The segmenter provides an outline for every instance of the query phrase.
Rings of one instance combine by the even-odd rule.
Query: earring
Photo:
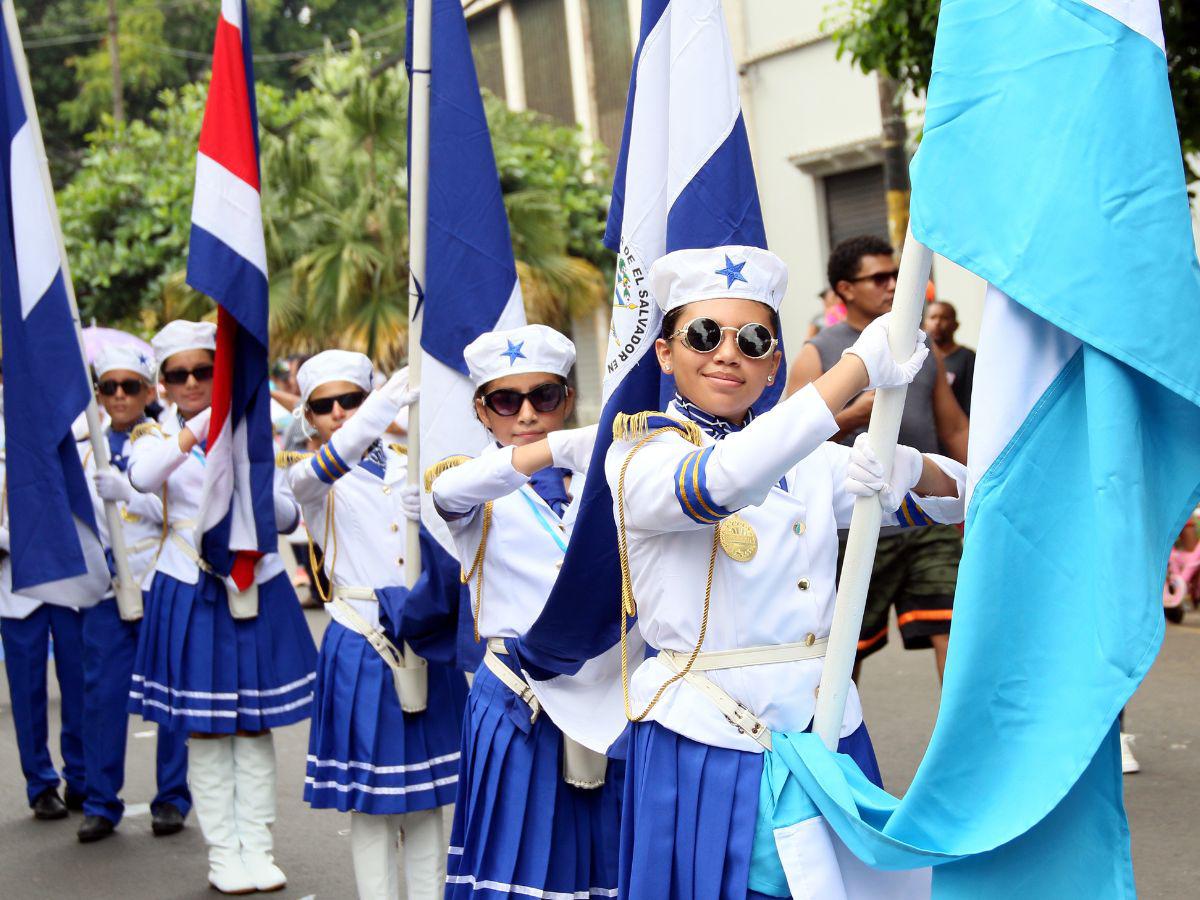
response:
[[[773,384],[775,379],[775,375],[769,375],[767,379],[767,384]]]
[[[664,372],[668,374],[672,372],[672,368],[671,366],[667,366],[664,368]]]

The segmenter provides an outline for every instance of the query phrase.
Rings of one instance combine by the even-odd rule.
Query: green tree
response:
[[[910,91],[921,95],[927,89],[932,71],[934,45],[940,0],[838,0],[832,5],[825,27],[837,42],[838,56],[846,54],[865,72],[879,72],[898,81]],[[1185,154],[1200,154],[1200,6],[1181,0],[1161,0],[1162,21],[1167,52],[1168,72],[1182,148]],[[1192,178],[1200,178],[1200,171],[1188,164]]]

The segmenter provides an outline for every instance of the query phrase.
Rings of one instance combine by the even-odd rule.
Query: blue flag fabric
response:
[[[941,9],[923,141],[913,165],[912,227],[915,238],[989,281],[973,399],[969,510],[941,708],[928,750],[907,794],[897,801],[871,786],[810,735],[778,735],[766,765],[774,770],[776,829],[820,813],[857,857],[883,870],[933,866],[932,893],[937,898],[1133,897],[1134,887],[1114,721],[1154,660],[1163,635],[1161,592],[1169,547],[1200,495],[1200,366],[1200,283],[1156,3],[1088,3],[1077,0],[946,0]]]
[[[91,386],[72,315],[54,221],[54,198],[45,191],[32,110],[27,110],[18,79],[16,55],[21,53],[19,38],[0,23],[0,99],[5,135],[0,144],[0,318],[3,328],[5,446],[7,523],[10,530],[13,589],[40,600],[72,606],[102,596],[109,578],[72,426],[90,402]]]
[[[482,333],[526,324],[505,207],[461,2],[454,0],[432,0],[432,16],[427,257],[424,283],[418,285],[421,305],[409,317],[422,316],[421,361],[420,454],[422,469],[453,455],[476,456],[488,443],[488,435],[473,412],[473,392],[462,350]],[[458,666],[472,672],[482,658],[482,647],[475,644],[470,624],[470,601],[466,586],[445,582],[446,624],[461,620],[458,635]],[[452,537],[424,494],[422,521],[437,542],[422,542],[424,566],[444,569],[457,556]],[[407,66],[411,78],[413,68],[411,46],[413,11],[409,0]]]

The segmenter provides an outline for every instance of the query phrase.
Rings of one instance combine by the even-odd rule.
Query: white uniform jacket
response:
[[[157,494],[162,498],[170,533],[163,545],[155,570],[188,584],[196,584],[199,579],[199,568],[177,541],[183,541],[195,551],[206,460],[203,451],[198,445],[185,455],[180,449],[177,436],[183,426],[175,419],[162,425],[136,429],[129,455],[128,475],[134,488],[140,492]],[[262,584],[284,571],[283,563],[277,554],[271,553],[259,560],[255,572],[255,583]],[[287,489],[281,473],[276,472],[275,491]],[[153,571],[146,574],[142,588],[148,589],[153,579]]]
[[[162,501],[158,495],[135,492],[133,499],[127,504],[120,501],[117,505],[121,515],[123,535],[132,576],[140,583],[151,574],[163,537]],[[112,549],[104,503],[98,495],[94,479],[96,463],[90,442],[85,441],[78,444],[101,541],[106,550]],[[111,426],[104,428],[106,441]],[[103,596],[110,597],[114,594],[111,589]],[[125,450],[127,455],[131,448],[127,443]],[[127,472],[118,472],[124,477],[128,477]]]
[[[516,638],[528,630],[542,610],[562,564],[577,506],[573,501],[561,519],[528,483],[529,478],[512,467],[513,447],[491,447],[478,456],[440,474],[432,484],[433,501],[438,511],[447,522],[464,570],[470,572],[483,536],[484,503],[492,501],[491,518],[482,566],[482,607],[476,577],[469,580],[473,609],[479,609],[480,638]],[[582,473],[575,473],[572,482],[582,484]]]
[[[638,628],[650,648],[690,653],[698,642],[715,524],[736,512],[757,535],[757,553],[745,563],[717,550],[704,652],[799,642],[829,636],[836,591],[837,528],[848,526],[855,498],[842,488],[851,448],[825,442],[838,430],[833,417],[812,385],[719,442],[703,433],[699,447],[674,430],[655,437],[629,458],[636,441],[614,441],[606,457],[606,475],[616,502],[621,469],[629,459],[624,479],[624,516]],[[824,658],[703,672],[706,676],[775,731],[801,731],[811,723]],[[676,732],[709,745],[754,752],[763,750],[753,738],[739,732],[696,687],[676,680],[647,716]],[[673,673],[652,656],[641,663],[631,677],[631,713],[637,715]],[[963,504],[959,498],[920,498],[920,511],[911,511],[911,501],[896,514],[884,516],[884,524],[906,524],[910,514],[944,522],[961,521]],[[853,732],[863,720],[858,695],[852,685],[841,731],[843,737]],[[965,469],[951,460],[935,459],[958,482],[959,497],[964,496]],[[687,418],[673,403],[666,414],[684,422]]]
[[[404,559],[408,521],[401,506],[401,491],[406,482],[407,457],[387,447],[383,452],[386,465],[382,479],[359,463],[332,482],[317,469],[314,455],[306,455],[286,468],[287,481],[301,507],[309,536],[323,551],[323,569],[335,587],[363,587],[374,589],[405,584]],[[371,627],[379,627],[379,607],[377,602],[345,599]],[[333,603],[325,606],[334,620],[354,631],[359,631]]]

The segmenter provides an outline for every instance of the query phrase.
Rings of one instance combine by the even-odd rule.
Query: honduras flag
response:
[[[427,258],[424,282],[418,284],[419,304],[411,319],[422,318],[421,351],[420,457],[424,468],[452,455],[477,456],[490,440],[474,414],[474,390],[462,352],[481,333],[525,325],[525,315],[500,182],[470,46],[463,7],[459,0],[432,0],[432,71],[430,99]],[[423,523],[450,558],[458,558],[450,532],[432,507],[428,494],[424,494]],[[460,663],[472,670],[482,656],[468,628],[460,646]],[[406,67],[412,77],[411,33],[413,13],[411,0],[408,8],[409,37]],[[425,568],[445,563],[445,559],[425,561]],[[470,615],[461,620],[469,627]]]
[[[776,827],[791,826],[818,811],[857,857],[882,870],[934,865],[931,893],[938,898],[1127,898],[1135,895],[1115,720],[1154,660],[1165,628],[1160,596],[1169,547],[1200,496],[1200,282],[1156,0],[946,0],[942,3],[923,140],[912,169],[912,231],[918,240],[989,282],[976,371],[969,459],[972,489],[941,708],[928,751],[906,796],[899,801],[868,785],[848,761],[828,753],[813,736],[782,736],[767,761]]]
[[[188,285],[216,300],[219,308],[212,409],[206,452],[206,469],[199,530],[203,557],[220,573],[230,575],[242,590],[253,582],[254,564],[261,555],[275,551],[277,534],[273,508],[274,451],[269,408],[268,365],[268,289],[266,255],[261,212],[258,130],[248,13],[245,0],[222,0],[215,38],[211,80],[199,141],[187,274]]]
[[[663,408],[674,392],[672,383],[662,375],[652,349],[663,319],[648,287],[648,269],[657,258],[673,250],[733,244],[767,247],[730,44],[719,0],[647,0],[642,5],[640,38],[631,76],[624,133],[616,173],[605,244],[618,255],[604,389],[605,400],[598,437],[573,534],[559,578],[540,618],[515,647],[532,685],[555,720],[572,737],[603,753],[626,726],[618,672],[620,576],[612,497],[603,472],[615,415]],[[778,397],[778,390],[759,405],[765,409]]]
[[[1,100],[5,137],[0,143],[0,303],[5,383],[6,486],[7,524],[10,529],[13,589],[37,600],[74,607],[103,596],[110,578],[71,424],[92,401],[91,384],[83,359],[64,261],[61,257],[54,197],[46,190],[45,160],[22,48],[11,9],[6,9],[0,52]]]

